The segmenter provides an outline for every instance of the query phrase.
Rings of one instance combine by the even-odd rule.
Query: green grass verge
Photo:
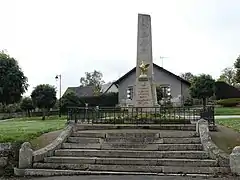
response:
[[[232,150],[234,147],[239,145],[240,143],[240,118],[237,118],[233,119],[217,119],[216,122],[218,124],[217,129],[217,131],[213,131],[209,132],[214,143],[221,149],[225,152],[229,154],[231,154]]]
[[[217,124],[222,125],[226,127],[230,128],[236,131],[240,132],[240,118],[234,118],[230,119],[217,119],[215,120]]]
[[[215,115],[240,115],[240,107],[216,107],[215,110]]]
[[[36,138],[45,133],[58,130],[64,128],[66,121],[66,116],[64,116],[60,118],[57,116],[49,116],[51,117],[46,117],[46,120],[41,120],[41,117],[34,117],[26,118],[28,117],[22,118],[14,118],[7,121],[1,122],[0,123],[0,142],[18,142],[29,141]]]

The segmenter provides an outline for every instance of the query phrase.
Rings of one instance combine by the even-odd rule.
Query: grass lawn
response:
[[[31,141],[31,140],[36,138],[45,133],[62,129],[65,125],[66,121],[66,116],[64,116],[60,118],[57,116],[53,116],[49,117],[46,117],[46,120],[41,120],[41,117],[33,117],[27,118],[29,117],[21,118],[15,118],[7,121],[1,122],[0,120],[0,142],[6,142]]]
[[[214,120],[216,121],[216,124],[222,125],[226,127],[230,128],[236,131],[240,132],[240,118],[233,118],[231,119],[218,119]]]
[[[215,107],[215,115],[240,115],[240,107]]]
[[[233,148],[236,146],[240,145],[240,118],[236,119],[236,118],[234,119],[216,119],[216,123],[218,124],[217,129],[217,131],[214,131],[210,132],[210,134],[214,143],[221,149],[227,153],[229,154],[231,153]]]

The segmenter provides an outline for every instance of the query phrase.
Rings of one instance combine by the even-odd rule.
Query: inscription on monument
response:
[[[137,95],[138,96],[137,103],[139,106],[143,106],[143,107],[147,106],[151,106],[151,100],[152,100],[151,96],[151,92],[148,85],[147,84],[149,83],[139,83]]]

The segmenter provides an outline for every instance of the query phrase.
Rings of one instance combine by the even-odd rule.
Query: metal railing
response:
[[[68,107],[68,120],[73,120],[77,123],[98,124],[172,124],[187,124],[192,122],[190,121],[196,121],[202,118],[206,119],[210,124],[215,124],[214,117],[214,107],[210,107],[202,108],[180,107]]]

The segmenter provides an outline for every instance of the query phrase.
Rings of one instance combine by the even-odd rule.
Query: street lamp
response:
[[[55,79],[58,80],[59,79],[60,80],[59,85],[59,117],[61,117],[61,75],[56,75]]]

